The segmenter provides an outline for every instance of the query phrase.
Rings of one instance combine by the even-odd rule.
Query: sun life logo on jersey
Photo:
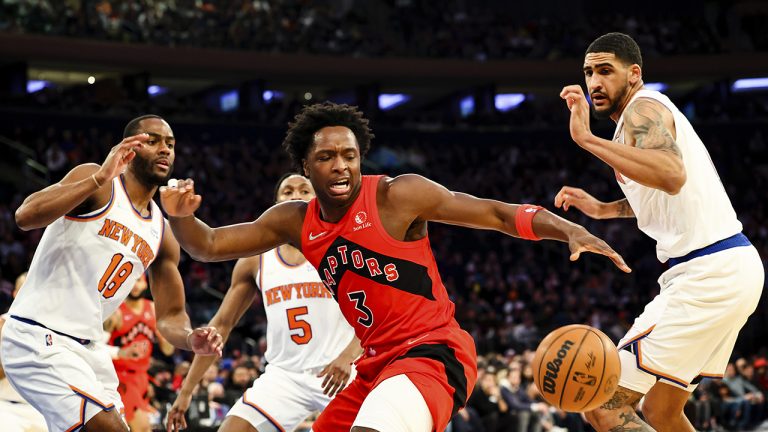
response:
[[[353,231],[358,231],[362,229],[367,228],[371,226],[371,222],[367,222],[367,213],[364,211],[360,211],[355,215],[354,220],[359,225],[355,227],[354,226]]]

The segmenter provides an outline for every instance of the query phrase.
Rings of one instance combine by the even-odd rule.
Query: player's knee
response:
[[[615,425],[619,419],[618,415],[620,411],[614,410],[610,410],[602,408],[598,408],[592,411],[585,412],[585,418],[594,429],[599,431],[603,430],[607,430]]]
[[[659,398],[650,398],[646,397],[642,404],[641,411],[646,421],[652,425],[656,425],[663,424],[670,419],[680,416],[682,412],[677,406]]]

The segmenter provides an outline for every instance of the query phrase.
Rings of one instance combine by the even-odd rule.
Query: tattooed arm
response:
[[[661,190],[673,195],[678,193],[687,180],[681,152],[675,140],[674,119],[671,112],[659,102],[648,98],[639,98],[627,107],[624,113],[624,126],[626,145],[602,139],[591,134],[579,144],[609,165],[624,176],[646,186]]]
[[[611,218],[632,218],[636,216],[628,201],[625,197],[624,199],[619,200],[608,203],[606,203],[605,207],[605,211],[602,218],[606,219]]]

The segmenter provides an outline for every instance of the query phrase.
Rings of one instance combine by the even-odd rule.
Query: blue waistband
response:
[[[751,246],[749,239],[741,233],[739,233],[725,239],[718,241],[707,246],[693,251],[681,257],[671,258],[667,261],[670,267],[686,262],[692,259],[711,254],[736,247]]]
[[[21,322],[32,325],[41,327],[51,331],[55,333],[69,338],[83,345],[88,345],[91,341],[87,339],[78,338],[56,330],[51,329],[40,323],[36,321],[29,319],[12,315],[10,317]]]

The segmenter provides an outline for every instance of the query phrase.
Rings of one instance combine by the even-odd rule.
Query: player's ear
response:
[[[630,74],[629,81],[632,86],[633,86],[639,82],[642,78],[642,72],[640,66],[636,64],[634,64],[630,66]]]
[[[309,173],[308,164],[306,159],[302,159],[302,168],[304,177],[310,178],[309,177]]]

